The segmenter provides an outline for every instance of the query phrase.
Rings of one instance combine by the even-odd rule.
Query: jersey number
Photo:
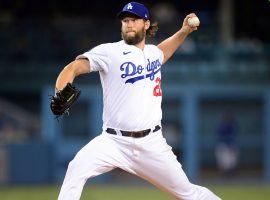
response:
[[[158,84],[154,87],[153,94],[155,96],[162,96],[161,82],[161,78],[157,77],[155,80],[155,82]]]

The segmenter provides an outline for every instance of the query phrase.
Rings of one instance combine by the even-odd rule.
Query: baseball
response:
[[[198,17],[192,17],[188,19],[188,23],[190,25],[188,26],[195,27],[199,26],[200,22]]]

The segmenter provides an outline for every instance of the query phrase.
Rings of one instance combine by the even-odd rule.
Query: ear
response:
[[[149,29],[150,25],[150,21],[148,19],[145,23],[145,30]]]

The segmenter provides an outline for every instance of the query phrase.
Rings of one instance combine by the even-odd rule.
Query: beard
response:
[[[146,34],[143,28],[142,29],[135,33],[135,35],[133,36],[128,35],[125,31],[124,33],[122,29],[121,36],[122,34],[122,39],[129,45],[135,45],[139,43],[144,39]]]

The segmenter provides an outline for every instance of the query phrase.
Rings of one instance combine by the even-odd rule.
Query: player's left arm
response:
[[[163,62],[162,64],[166,63],[167,61],[174,53],[184,41],[187,36],[192,32],[196,30],[197,30],[197,26],[195,27],[191,27],[188,23],[188,19],[197,16],[193,13],[192,13],[188,15],[187,15],[184,20],[181,29],[175,33],[175,34],[161,42],[157,47],[163,52],[164,56]]]

